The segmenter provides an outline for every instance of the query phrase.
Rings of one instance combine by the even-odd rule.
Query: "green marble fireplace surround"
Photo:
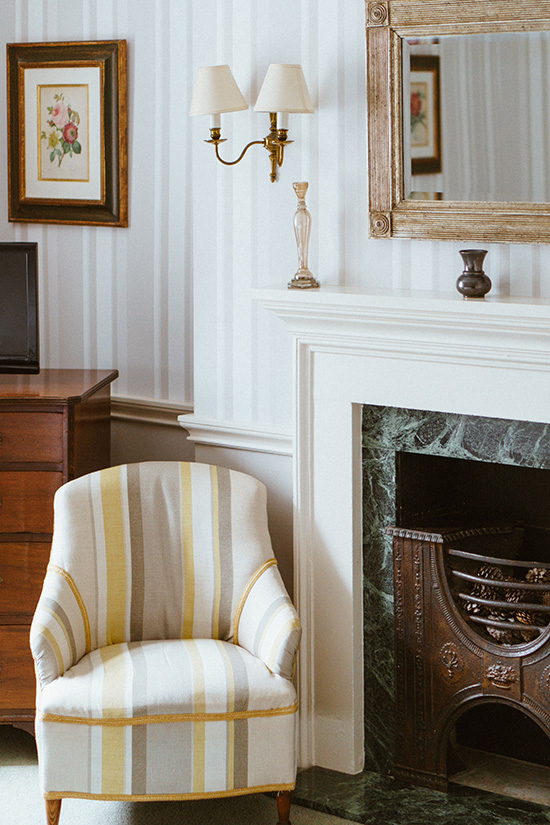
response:
[[[459,825],[484,825],[488,823],[514,825],[550,822],[550,808],[475,789],[453,786],[447,794],[411,786],[391,778],[394,729],[394,659],[392,539],[385,534],[385,528],[408,518],[406,504],[400,500],[397,482],[401,457],[415,455],[425,455],[432,464],[439,458],[473,461],[524,468],[527,473],[550,469],[550,426],[545,424],[377,406],[363,406],[363,459],[364,581],[365,650],[364,671],[365,699],[365,771],[355,777],[319,768],[308,769],[299,775],[295,801],[364,823],[423,825],[439,821]],[[550,491],[545,473],[539,476],[543,479],[541,501],[550,501]],[[523,486],[523,478],[514,483]]]

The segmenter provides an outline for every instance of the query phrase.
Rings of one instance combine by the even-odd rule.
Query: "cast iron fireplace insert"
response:
[[[436,789],[447,789],[449,778],[463,767],[462,759],[468,752],[489,753],[550,768],[550,473],[546,470],[418,454],[396,453],[396,526],[387,529],[393,540],[396,710],[394,775]]]

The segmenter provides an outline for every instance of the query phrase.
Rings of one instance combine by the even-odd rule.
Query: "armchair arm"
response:
[[[43,687],[61,675],[91,649],[90,627],[86,608],[77,587],[69,574],[63,568],[49,563],[41,595],[32,622],[30,636],[31,651],[34,659],[39,685]]]
[[[235,616],[233,641],[263,661],[271,671],[288,679],[292,678],[294,663],[301,636],[301,625],[296,611],[289,598],[277,568],[275,559],[271,559],[259,568],[243,592]]]

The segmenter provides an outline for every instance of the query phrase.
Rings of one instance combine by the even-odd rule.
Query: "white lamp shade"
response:
[[[314,111],[301,65],[283,64],[270,64],[256,102],[254,110],[264,112],[313,113]]]
[[[202,67],[198,71],[189,115],[221,114],[220,113],[245,110],[248,106],[238,86],[228,65],[218,65],[220,66]]]

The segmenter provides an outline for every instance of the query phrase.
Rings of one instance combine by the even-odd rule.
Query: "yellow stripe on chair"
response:
[[[181,463],[183,537],[184,591],[184,610],[182,634],[182,638],[191,638],[193,634],[195,589],[193,530],[191,465],[187,463]]]
[[[51,646],[57,661],[58,666],[58,670],[61,675],[65,673],[65,667],[61,650],[58,643],[50,629],[43,625],[35,624],[33,627],[33,633],[42,635],[47,640]]]
[[[102,500],[108,501],[108,506],[103,506],[103,520],[105,540],[107,590],[107,627],[106,638],[107,644],[117,644],[124,641],[125,637],[126,603],[126,566],[121,478],[121,468],[110,468],[100,473],[100,479]]]
[[[205,750],[206,730],[204,721],[196,721],[193,726],[193,792],[205,792]],[[194,641],[189,644],[189,653],[193,675],[194,710],[196,714],[204,714],[206,710],[206,703],[204,669],[203,661]]]
[[[231,789],[235,788],[234,777],[235,724],[233,720],[228,720],[226,732],[227,738],[227,788]],[[233,713],[235,709],[235,684],[233,668],[225,647],[220,644],[220,651],[226,668],[227,688],[227,713]]]
[[[103,684],[102,700],[103,712],[106,718],[125,716],[124,701],[126,682],[126,665],[123,653],[120,646],[108,646],[100,650],[101,657],[105,673]],[[102,727],[102,794],[124,794],[125,754],[125,727]]]
[[[72,665],[75,651],[68,631],[61,617],[51,608],[44,602],[42,609],[52,617],[56,623],[57,627],[60,628],[64,636],[67,649],[69,652],[69,660]]]
[[[54,564],[50,563],[47,568],[47,572],[56,573],[64,579],[70,588],[76,600],[80,610],[84,627],[86,646],[86,653],[91,652],[91,635],[89,618],[85,604],[83,599],[72,577],[62,568]]]
[[[278,663],[281,668],[286,669],[285,652],[292,665],[294,657],[294,652],[290,653],[286,652],[283,645],[284,640],[289,637],[292,631],[301,629],[301,624],[299,618],[295,616],[287,620],[281,627],[272,642],[269,653],[266,654],[267,662]]]
[[[213,466],[211,469],[212,481],[212,508],[213,530],[214,573],[214,586],[215,590],[214,595],[212,638],[219,639],[219,627],[221,596],[221,570],[220,547],[219,524],[219,502],[218,479],[217,467]]]

